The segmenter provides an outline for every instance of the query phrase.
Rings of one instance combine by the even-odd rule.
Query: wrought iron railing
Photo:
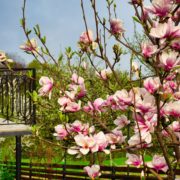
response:
[[[33,102],[31,94],[35,89],[36,88],[35,79],[36,74],[35,69],[30,68],[12,69],[7,69],[1,68],[0,71],[0,118],[1,118],[5,119],[8,124],[10,120],[12,122],[13,122],[17,124],[35,124],[36,109],[35,105]]]

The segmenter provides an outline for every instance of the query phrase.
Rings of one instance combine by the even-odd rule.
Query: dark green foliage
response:
[[[14,180],[15,174],[12,172],[6,167],[0,167],[0,180]]]

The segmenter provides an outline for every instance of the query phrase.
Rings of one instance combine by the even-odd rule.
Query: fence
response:
[[[43,180],[53,180],[57,179],[72,180],[86,180],[90,178],[87,175],[83,170],[84,165],[70,165],[52,164],[32,163],[22,163],[21,168],[21,180],[27,180],[25,179],[36,180],[34,179]],[[102,175],[100,177],[101,180],[140,180],[140,174],[142,170],[142,168],[129,167],[118,166],[120,167],[101,166],[101,171]],[[15,163],[13,162],[0,162],[0,168],[5,167],[5,169],[12,173],[15,172]],[[148,180],[153,180],[157,179],[149,172],[148,173]],[[180,169],[176,170],[176,175],[180,175]],[[160,173],[164,176],[164,179],[168,179],[163,174],[163,172]]]
[[[15,122],[16,124],[20,123],[21,124],[34,124],[35,122],[35,106],[32,101],[32,99],[29,93],[32,93],[35,88],[35,69],[28,68],[16,69],[8,69],[0,68],[0,117],[4,118],[8,122],[9,120]]]

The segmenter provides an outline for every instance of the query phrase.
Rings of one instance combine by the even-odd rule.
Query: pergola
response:
[[[8,69],[4,68],[0,68],[0,136],[14,136],[16,139],[16,179],[19,180],[21,179],[21,136],[27,135],[31,135],[31,125],[35,124],[36,108],[34,103],[30,94],[36,89],[35,78],[36,74],[35,69],[27,68]]]

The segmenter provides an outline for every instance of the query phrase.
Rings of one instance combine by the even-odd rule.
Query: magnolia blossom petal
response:
[[[67,152],[68,154],[73,155],[80,153],[79,152],[79,150],[77,146],[73,146],[71,147],[67,150]]]
[[[37,42],[34,38],[30,40],[29,40],[23,45],[20,46],[20,50],[21,49],[25,51],[30,52],[37,53],[38,49]]]
[[[164,17],[167,16],[172,8],[173,2],[172,4],[172,0],[153,0],[152,2],[152,6],[150,7],[146,7],[146,10],[151,13],[155,15],[160,17]]]
[[[89,151],[91,151],[87,148],[80,148],[80,152],[84,155],[88,154]]]
[[[156,170],[157,171],[161,171],[159,170],[166,172],[167,172],[168,168],[167,164],[164,157],[159,155],[154,155],[153,160],[152,161],[147,163],[148,166]]]
[[[160,57],[160,62],[159,66],[163,68],[164,70],[169,71],[174,68],[178,65],[180,65],[180,58],[179,56],[178,58],[179,54],[180,53],[173,51],[169,52],[163,52],[161,56]]]
[[[80,85],[80,84],[84,84],[84,78],[83,78],[79,76],[75,73],[73,73],[71,79],[74,83],[76,83]]]
[[[13,60],[8,58],[6,55],[6,53],[2,51],[0,51],[0,63],[4,62],[11,63],[13,62]]]
[[[151,29],[150,34],[153,37],[162,39],[163,38],[171,38],[175,39],[176,38],[180,38],[180,28],[179,26],[175,26],[171,18],[170,17],[167,23],[160,23],[156,26]]]
[[[38,91],[40,96],[47,96],[48,94],[50,100],[51,98],[51,94],[53,86],[53,79],[45,76],[42,76],[39,81],[39,83],[42,87],[38,90],[40,91]]]
[[[122,128],[130,123],[130,122],[125,115],[122,115],[118,117],[116,118],[118,119],[114,120],[114,124],[116,125],[120,128]]]
[[[142,156],[134,154],[127,153],[126,156],[128,159],[126,162],[126,164],[132,165],[138,167],[139,167],[143,164],[142,157]]]
[[[86,31],[88,32],[84,32],[81,34],[79,42],[81,43],[88,44],[92,42],[93,40],[93,32],[90,30]]]
[[[85,172],[87,173],[89,177],[93,179],[101,175],[100,170],[100,166],[98,165],[92,165],[91,167],[89,166],[84,167]]]
[[[122,22],[118,19],[111,19],[110,21],[110,25],[111,33],[114,34],[120,34],[124,33],[125,29],[124,31]]]
[[[141,45],[142,53],[144,57],[148,58],[152,56],[157,50],[157,46],[152,44],[151,42],[143,42]]]
[[[144,86],[148,92],[150,92],[152,94],[158,90],[161,84],[160,81],[159,77],[154,78],[150,77],[148,78],[144,81]]]

